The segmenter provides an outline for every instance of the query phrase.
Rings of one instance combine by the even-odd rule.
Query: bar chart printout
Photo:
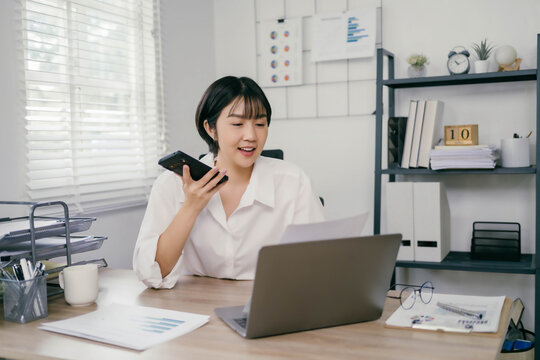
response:
[[[375,53],[377,32],[376,21],[376,8],[371,9],[357,9],[348,11],[343,13],[321,14],[313,15],[312,55],[311,53],[312,62],[322,61],[369,57],[373,57]]]
[[[83,315],[60,321],[44,323],[40,326],[41,329],[107,343],[138,350],[143,350],[155,345],[172,339],[194,330],[208,322],[210,316],[156,308],[121,304],[102,305],[95,311]]]

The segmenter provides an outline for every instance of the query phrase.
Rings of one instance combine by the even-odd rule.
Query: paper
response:
[[[155,345],[185,334],[194,330],[208,322],[210,316],[134,305],[111,304],[103,306],[99,306],[98,310],[83,315],[60,321],[44,323],[40,326],[40,329],[84,338],[138,350],[143,350]]]
[[[371,9],[360,9],[352,10],[342,13],[338,13],[322,15],[317,14],[313,16],[313,35],[312,52],[311,57],[312,61],[322,61],[366,57],[371,57],[375,55],[376,41],[376,8]]]
[[[30,223],[28,219],[24,219],[20,220],[16,220],[5,222],[0,223],[0,239],[1,239],[10,234],[21,232],[29,232],[30,227]],[[51,227],[58,227],[59,223],[63,223],[55,219],[51,220],[35,220],[34,225],[35,229],[39,229]]]
[[[38,239],[35,243],[37,259],[48,259],[59,256],[65,256],[66,240],[65,236],[56,236],[52,237]],[[23,242],[3,244],[0,248],[0,266],[5,262],[9,262],[15,259],[32,256],[31,251],[31,241],[25,241]],[[70,247],[72,254],[98,249],[106,237],[70,235]]]
[[[262,22],[260,26],[262,36],[260,76],[259,82],[262,86],[269,87],[298,85],[302,84],[303,65],[302,62],[302,18],[286,19],[280,21],[276,21]]]
[[[436,146],[430,153],[430,162],[432,170],[449,169],[472,169],[476,168],[485,169],[491,169],[495,168],[498,157],[498,153],[496,148],[494,145],[484,146],[478,145],[480,146],[472,146],[468,147],[464,146]]]
[[[455,332],[497,332],[499,324],[501,312],[505,300],[505,296],[490,297],[484,296],[451,295],[449,294],[434,294],[429,304],[425,304],[417,297],[416,301],[411,309],[407,310],[400,307],[387,319],[386,325],[391,326],[431,330],[441,330]],[[464,315],[460,315],[438,307],[437,302],[448,304],[476,312],[482,314],[482,319],[475,319]]]
[[[369,211],[360,215],[342,219],[330,221],[326,221],[317,223],[299,224],[288,225],[281,238],[280,244],[311,241],[335,239],[355,237],[360,237],[369,215]]]

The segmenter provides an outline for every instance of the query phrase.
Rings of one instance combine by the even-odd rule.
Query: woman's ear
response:
[[[207,120],[204,120],[203,124],[206,131],[209,136],[216,141],[215,134],[215,129],[210,127],[210,126]]]

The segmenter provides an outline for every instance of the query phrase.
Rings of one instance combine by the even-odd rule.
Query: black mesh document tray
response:
[[[512,222],[474,222],[473,226],[471,246],[471,257],[474,259],[512,261],[519,261],[521,256],[520,237],[521,237],[520,224]]]

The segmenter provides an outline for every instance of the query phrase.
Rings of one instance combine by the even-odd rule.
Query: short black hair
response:
[[[258,118],[265,115],[269,126],[271,119],[271,106],[263,91],[256,82],[247,77],[241,77],[227,76],[217,80],[209,86],[203,95],[198,105],[195,118],[196,126],[199,133],[202,138],[209,146],[209,150],[216,156],[219,149],[219,145],[206,131],[204,127],[204,121],[207,120],[210,127],[216,131],[216,122],[221,113],[224,108],[233,102],[243,100],[244,104],[244,113],[246,118]]]

